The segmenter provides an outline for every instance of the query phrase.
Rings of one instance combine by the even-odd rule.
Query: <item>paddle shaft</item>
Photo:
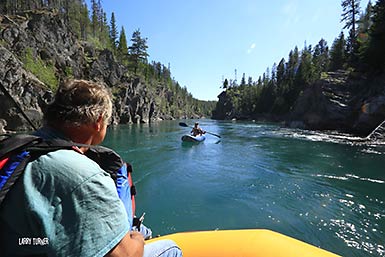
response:
[[[37,128],[25,113],[18,103],[12,96],[4,86],[1,82],[0,84],[0,88],[3,92],[12,102],[16,107],[17,109],[27,121],[36,132]]]

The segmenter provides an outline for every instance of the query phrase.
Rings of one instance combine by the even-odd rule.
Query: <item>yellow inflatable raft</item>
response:
[[[173,240],[181,247],[184,257],[332,257],[337,255],[309,244],[273,231],[262,229],[247,229],[243,230],[228,230],[208,231],[186,232],[171,234],[152,239],[146,242],[151,242],[163,239],[169,239]]]

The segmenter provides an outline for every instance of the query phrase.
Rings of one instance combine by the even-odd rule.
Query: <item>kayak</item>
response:
[[[182,136],[182,141],[187,142],[201,142],[205,140],[205,135],[202,135],[194,136],[186,134],[187,135]]]
[[[164,239],[170,239],[177,243],[183,253],[183,257],[236,257],[240,256],[245,257],[297,257],[301,256],[322,257],[335,257],[340,256],[304,242],[270,230],[262,229],[242,229],[240,230],[222,230],[208,231],[182,232],[158,237],[145,242],[152,242]]]

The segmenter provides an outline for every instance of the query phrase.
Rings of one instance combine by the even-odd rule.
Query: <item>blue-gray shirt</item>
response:
[[[15,184],[7,196],[0,211],[0,223],[1,256],[19,256],[45,253],[49,256],[103,256],[111,250],[124,236],[129,230],[128,218],[123,205],[117,194],[114,182],[107,173],[100,168],[97,164],[83,155],[73,150],[59,150],[42,156],[27,165],[25,172]]]

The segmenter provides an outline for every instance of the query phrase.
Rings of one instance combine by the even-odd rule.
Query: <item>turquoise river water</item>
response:
[[[221,136],[220,141],[217,137],[207,134],[205,142],[198,144],[181,142],[181,136],[189,132],[189,128],[179,126],[177,121],[163,121],[155,124],[133,125],[123,125],[109,129],[104,145],[114,149],[134,166],[133,178],[137,188],[137,216],[146,211],[145,224],[153,229],[154,234],[166,234],[184,231],[227,229],[265,228],[279,232],[341,255],[350,257],[377,256],[385,256],[385,145],[378,143],[361,143],[355,138],[344,135],[288,129],[272,124],[261,123],[201,120],[200,124],[203,129]],[[193,120],[182,120],[189,125],[193,125]]]

